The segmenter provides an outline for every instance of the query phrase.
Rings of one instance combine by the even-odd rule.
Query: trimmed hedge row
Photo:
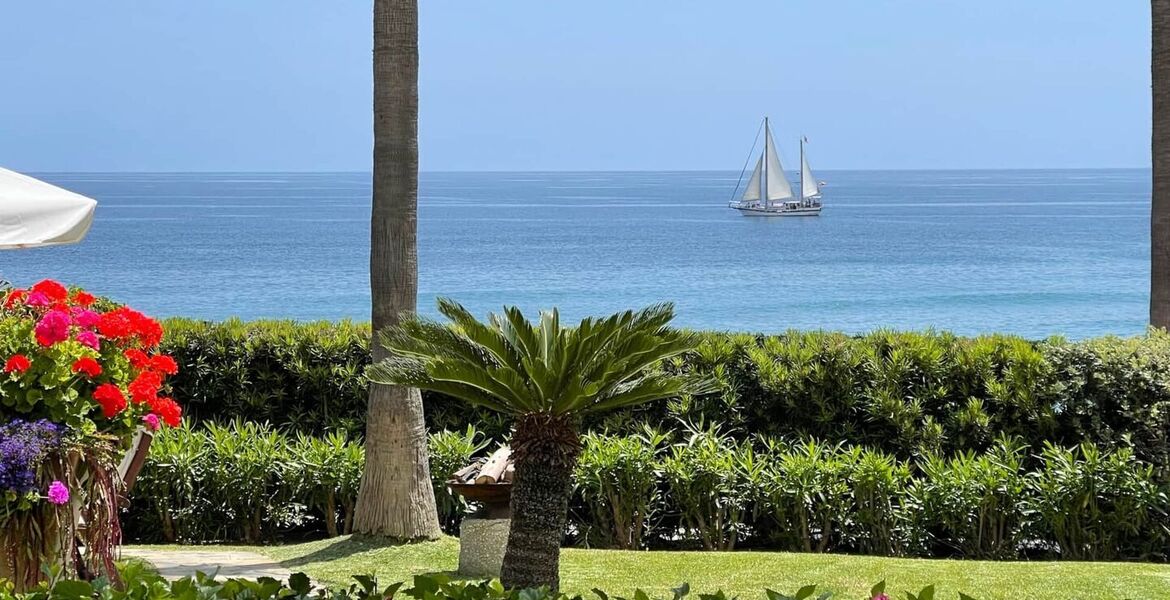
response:
[[[904,459],[930,452],[986,451],[1001,434],[1019,438],[1036,453],[1048,441],[1068,446],[1090,441],[1105,448],[1130,447],[1165,476],[1170,465],[1170,335],[1160,331],[1133,338],[1107,337],[1078,342],[1056,339],[1034,342],[998,334],[965,339],[945,333],[877,331],[864,336],[796,331],[772,336],[708,333],[699,351],[664,367],[706,373],[721,382],[721,394],[661,402],[623,411],[586,424],[591,430],[622,434],[638,433],[644,425],[718,423],[741,440],[753,435],[830,440],[880,449]],[[337,429],[362,434],[367,390],[362,374],[369,361],[369,326],[350,322],[227,321],[218,323],[173,319],[167,322],[163,351],[177,358],[182,368],[172,380],[175,394],[195,421],[241,418],[269,422],[293,431],[316,434]],[[471,424],[495,441],[506,438],[509,421],[489,411],[475,410],[442,396],[426,395],[427,420],[432,430],[464,431]]]
[[[740,441],[709,430],[683,434],[648,431],[640,436],[588,435],[575,475],[569,532],[570,543],[600,547],[734,549],[738,545],[800,551],[833,551],[895,556],[956,556],[978,558],[1053,556],[1069,559],[1163,559],[1170,536],[1166,490],[1129,450],[1104,453],[1090,443],[1068,449],[1050,445],[1034,458],[1016,441],[1001,439],[987,452],[904,461],[884,452],[837,444],[791,443],[767,437]],[[238,422],[229,425],[165,430],[159,436],[137,486],[125,526],[129,539],[160,531],[164,541],[272,540],[278,537],[347,533],[364,459],[361,446],[338,433],[321,439],[283,434],[267,426]],[[431,464],[443,525],[453,533],[467,508],[443,487],[446,477],[488,447],[475,430],[431,435]]]
[[[333,536],[350,533],[365,458],[364,447],[341,430],[319,438],[302,433],[288,434],[265,424],[237,420],[222,426],[213,422],[158,431],[131,496],[130,510],[122,519],[126,540],[149,542],[273,541],[278,538]],[[480,434],[469,428],[465,433],[442,432],[430,435],[428,448],[441,524],[448,533],[455,533],[467,506],[461,499],[451,494],[444,485],[447,475],[467,464],[473,455],[488,446]]]

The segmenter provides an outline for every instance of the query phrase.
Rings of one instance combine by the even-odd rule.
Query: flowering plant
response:
[[[0,492],[5,500],[0,505],[7,509],[0,516],[12,510],[26,509],[43,497],[62,498],[63,483],[54,480],[57,486],[53,491],[40,489],[38,478],[40,467],[50,453],[58,448],[61,440],[59,427],[45,420],[31,422],[20,419],[16,419],[0,428]],[[66,488],[63,495],[69,496]]]
[[[0,412],[45,419],[85,435],[100,432],[126,441],[139,426],[154,429],[161,424],[178,426],[182,414],[177,402],[164,394],[166,376],[177,373],[177,363],[167,355],[154,353],[163,335],[161,324],[137,311],[101,300],[81,290],[71,291],[53,280],[44,280],[27,289],[9,290],[0,306]]]
[[[117,471],[118,460],[130,447],[136,430],[180,425],[182,409],[166,394],[166,378],[179,370],[173,358],[156,352],[163,334],[162,325],[139,312],[47,279],[27,289],[0,290],[0,423],[12,420],[0,429],[0,576],[9,578],[22,590],[42,578],[46,561],[55,561],[77,574],[105,575],[118,582],[114,553],[121,539],[117,505],[122,483]],[[83,538],[86,554],[74,552],[74,542]]]

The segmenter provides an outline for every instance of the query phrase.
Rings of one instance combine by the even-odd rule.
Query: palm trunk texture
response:
[[[1151,58],[1152,103],[1152,136],[1151,145],[1152,167],[1151,248],[1150,325],[1164,329],[1170,327],[1170,0],[1151,0],[1152,45]]]
[[[566,419],[549,415],[528,415],[518,422],[512,438],[512,449],[516,470],[511,499],[511,524],[501,572],[501,582],[508,588],[530,588],[546,586],[553,590],[559,589],[559,559],[560,543],[566,527],[572,473],[581,447],[576,429]]]
[[[370,266],[374,341],[371,345],[373,361],[384,359],[386,353],[376,341],[378,332],[398,322],[400,313],[415,311],[417,298],[418,83],[418,0],[375,0],[373,65],[374,107],[373,191]],[[438,538],[440,532],[427,455],[427,440],[421,397],[417,389],[371,384],[366,428],[366,462],[355,511],[354,530],[358,533],[406,540]]]

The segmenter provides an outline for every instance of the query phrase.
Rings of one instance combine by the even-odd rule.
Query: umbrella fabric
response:
[[[22,248],[77,243],[85,236],[92,222],[96,201],[22,174],[0,168],[0,249]]]

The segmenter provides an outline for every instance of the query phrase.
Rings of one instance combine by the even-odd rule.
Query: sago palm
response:
[[[439,311],[451,321],[445,324],[413,316],[385,332],[380,338],[390,357],[371,367],[371,380],[435,391],[515,417],[511,446],[516,470],[511,502],[512,520],[500,579],[508,587],[559,586],[559,547],[566,523],[571,474],[581,449],[578,424],[583,415],[701,391],[706,383],[661,371],[661,362],[695,348],[697,336],[668,327],[674,315],[671,304],[660,304],[603,318],[587,318],[574,327],[562,327],[556,309],[542,313],[539,322],[532,323],[514,306],[482,323],[454,301],[439,299]]]

